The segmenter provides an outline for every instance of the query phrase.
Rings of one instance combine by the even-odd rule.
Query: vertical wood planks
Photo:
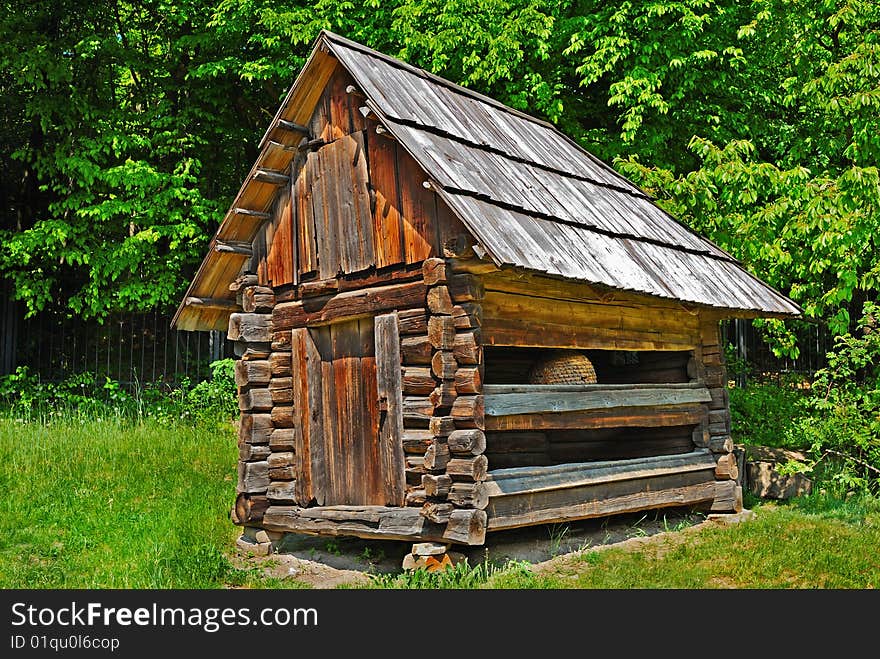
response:
[[[296,198],[297,238],[297,252],[298,270],[300,277],[315,272],[317,268],[317,259],[315,239],[315,220],[312,200],[313,166],[316,156],[311,153],[307,156],[296,180],[295,192]]]
[[[375,316],[375,352],[379,411],[381,420],[379,452],[387,505],[402,506],[405,501],[405,466],[402,443],[403,431],[403,407],[400,344],[397,313]]]
[[[426,176],[420,166],[402,149],[397,149],[397,172],[399,180],[400,204],[404,237],[406,263],[416,263],[437,254],[434,245],[438,238],[436,228],[436,207],[433,193],[422,186]]]
[[[368,155],[369,179],[375,195],[375,205],[373,211],[373,235],[376,257],[376,266],[380,268],[404,262],[405,256],[399,207],[399,199],[395,169],[397,147],[395,142],[377,135],[374,130],[367,133],[366,140]],[[375,122],[370,122],[370,126],[375,127]]]
[[[323,483],[326,479],[323,470],[324,457],[323,452],[324,433],[323,424],[323,393],[321,367],[321,359],[308,328],[300,328],[292,331],[291,350],[291,368],[295,411],[298,430],[295,436],[295,495],[298,505],[307,506],[313,498],[321,505],[325,502]]]

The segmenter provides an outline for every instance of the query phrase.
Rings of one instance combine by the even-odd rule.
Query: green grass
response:
[[[247,581],[248,575],[232,568],[227,555],[237,532],[228,519],[234,489],[236,446],[232,427],[216,430],[180,426],[169,428],[154,424],[140,425],[120,420],[44,425],[0,418],[0,588],[206,588]]]
[[[880,543],[880,502],[871,498],[839,500],[819,495],[796,500],[786,505],[767,504],[756,507],[757,517],[750,522],[704,529],[697,533],[657,542],[637,551],[610,549],[571,556],[547,572],[526,577],[516,572],[501,573],[488,580],[487,586],[495,588],[576,588],[619,589],[645,588],[682,589],[730,588],[743,589],[867,589],[880,587],[880,556],[875,549]]]
[[[234,540],[240,531],[227,518],[235,487],[236,442],[231,426],[218,429],[110,420],[63,424],[24,423],[0,417],[0,588],[215,588],[219,587],[300,588],[303,584],[291,578],[265,577],[257,567],[242,569],[233,566]],[[372,588],[469,588],[880,588],[880,500],[857,496],[841,499],[819,493],[781,506],[748,499],[746,503],[758,513],[754,521],[672,536],[675,540],[652,541],[635,551],[611,549],[560,556],[549,570],[534,572],[524,563],[462,565],[444,573],[421,572],[373,577]]]

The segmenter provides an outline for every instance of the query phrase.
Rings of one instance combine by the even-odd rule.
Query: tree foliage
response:
[[[808,317],[828,321],[836,334],[848,331],[866,301],[876,300],[880,273],[880,181],[876,165],[880,151],[880,6],[870,0],[602,0],[301,0],[165,0],[34,3],[6,0],[0,24],[0,71],[3,180],[0,269],[32,311],[56,301],[81,314],[100,317],[108,311],[174,305],[252,161],[259,138],[321,29],[328,28],[548,119],[652,192],[670,211],[741,259],[748,268],[802,304]],[[770,323],[779,352],[795,352],[780,323]]]

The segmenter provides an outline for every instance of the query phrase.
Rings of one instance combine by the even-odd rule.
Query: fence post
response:
[[[746,319],[740,318],[735,318],[735,334],[737,349],[737,356],[741,363],[745,363],[747,359],[746,332]],[[745,370],[741,368],[737,370],[735,381],[737,387],[744,388],[747,383],[747,379]]]

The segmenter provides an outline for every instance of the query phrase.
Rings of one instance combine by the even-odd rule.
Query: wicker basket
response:
[[[536,362],[530,370],[529,379],[529,384],[592,384],[597,382],[596,374],[592,363],[585,354],[575,351],[554,351]]]

